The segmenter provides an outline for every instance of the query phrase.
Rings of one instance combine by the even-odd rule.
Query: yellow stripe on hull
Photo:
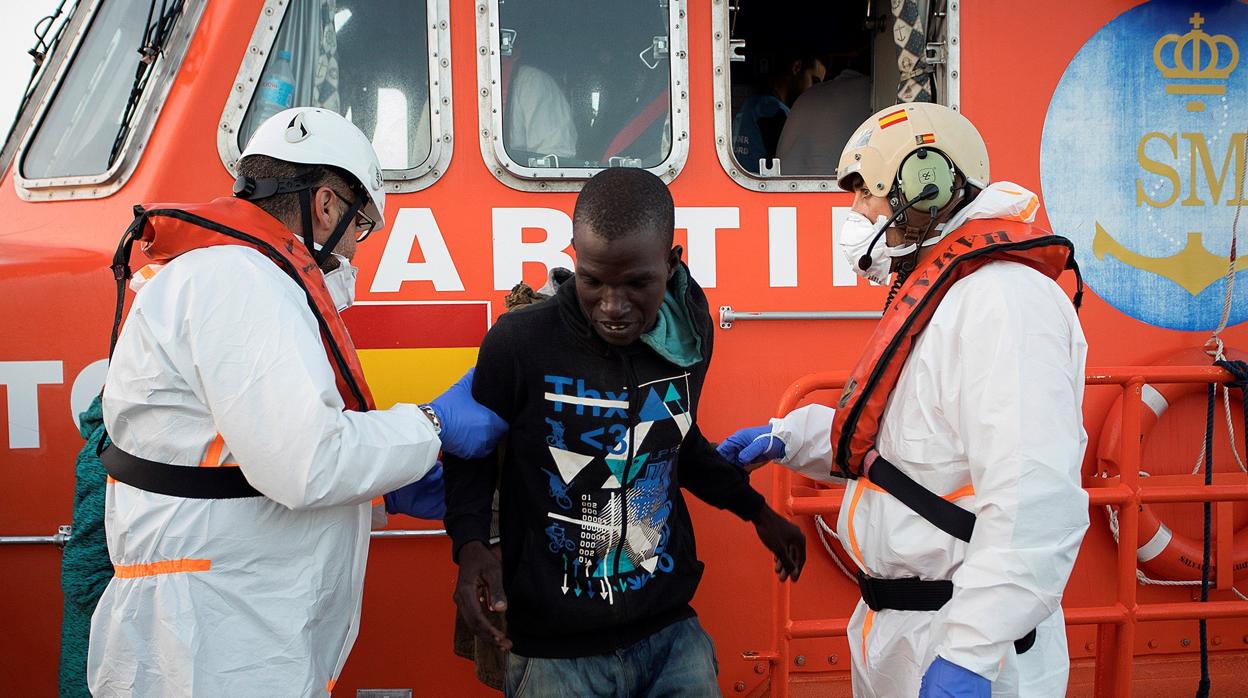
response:
[[[462,376],[476,362],[478,351],[477,347],[457,347],[453,348],[361,349],[358,353],[362,367],[378,408],[385,409],[399,402],[422,403],[430,401]]]

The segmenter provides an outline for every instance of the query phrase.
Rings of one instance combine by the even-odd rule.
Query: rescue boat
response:
[[[1238,60],[1248,31],[1248,4],[1229,0],[1090,0],[1076,4],[934,0],[766,3],[759,0],[407,0],[67,0],[41,29],[36,71],[0,155],[0,425],[0,613],[10,630],[0,636],[0,670],[6,695],[38,696],[56,692],[63,601],[59,546],[71,537],[75,456],[84,442],[75,421],[103,385],[114,298],[111,253],[139,201],[205,201],[228,192],[242,145],[260,120],[279,106],[310,104],[342,111],[375,140],[392,202],[390,224],[359,249],[359,304],[344,314],[378,405],[429,400],[473,364],[478,344],[516,283],[540,287],[551,268],[572,266],[570,213],[580,183],[603,167],[646,167],[669,183],[677,205],[677,241],[718,314],[720,333],[701,418],[703,433],[717,439],[808,400],[833,401],[879,316],[888,289],[859,280],[835,247],[852,196],[837,189],[834,173],[786,175],[784,158],[742,163],[734,152],[734,119],[790,45],[808,46],[830,82],[853,73],[869,79],[856,118],[902,100],[934,100],[966,113],[988,141],[993,178],[1014,181],[1041,195],[1040,224],[1072,240],[1088,286],[1080,316],[1089,341],[1084,484],[1091,492],[1092,522],[1064,597],[1071,661],[1070,695],[1173,695],[1195,690],[1205,662],[1215,695],[1248,695],[1248,474],[1242,394],[1211,354],[1242,359],[1248,347],[1248,265],[1232,245],[1234,230],[1248,227],[1244,182],[1248,161],[1248,67]],[[724,695],[850,695],[848,617],[859,594],[832,530],[840,494],[773,467],[752,476],[776,508],[806,528],[813,560],[798,585],[778,585],[763,548],[739,543],[749,532],[729,514],[691,503],[706,574],[694,604],[716,646]],[[492,695],[452,651],[454,565],[441,524],[394,517],[372,540],[361,633],[334,695]],[[1202,501],[1210,501],[1210,553],[1205,555]]]

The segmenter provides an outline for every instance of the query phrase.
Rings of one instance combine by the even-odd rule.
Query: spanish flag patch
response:
[[[906,111],[902,109],[886,115],[880,118],[878,122],[881,129],[894,125],[908,121],[908,117]]]
[[[934,143],[936,139],[934,133],[928,133],[926,134],[916,135],[915,140],[916,140],[916,144],[921,145]]]

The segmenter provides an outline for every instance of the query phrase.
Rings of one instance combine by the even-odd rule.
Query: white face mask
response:
[[[890,273],[891,261],[887,245],[880,242],[870,249],[870,265],[865,271],[860,267],[859,260],[868,253],[868,247],[887,220],[887,216],[879,215],[874,225],[861,213],[851,210],[842,226],[839,244],[843,253],[848,260],[854,272],[860,276],[878,284],[885,284]]]
[[[892,259],[913,254],[920,245],[912,243],[894,247],[887,245],[885,240],[878,241],[870,251],[870,266],[864,271],[859,264],[860,258],[866,254],[869,246],[882,227],[888,220],[887,216],[879,215],[873,225],[861,214],[851,209],[842,228],[840,243],[843,252],[849,260],[854,272],[860,276],[878,284],[885,284],[891,272]],[[921,247],[928,247],[937,243],[941,235],[924,240]],[[943,224],[936,229],[943,229]]]
[[[358,273],[358,268],[351,265],[348,259],[336,253],[331,253],[339,262],[337,267],[323,276],[332,301],[339,312],[352,306],[355,299],[356,281]]]

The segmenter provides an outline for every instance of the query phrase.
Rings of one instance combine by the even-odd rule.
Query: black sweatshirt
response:
[[[765,504],[743,471],[722,459],[698,429],[695,413],[711,356],[712,326],[704,293],[690,277],[684,301],[701,340],[703,359],[688,368],[677,367],[640,341],[622,349],[607,344],[592,330],[579,304],[573,280],[561,285],[554,299],[503,315],[482,342],[473,385],[474,397],[509,423],[500,484],[500,517],[508,632],[517,654],[526,657],[576,657],[603,654],[634,643],[669,624],[695,615],[689,604],[703,572],[681,486],[708,503],[751,521]],[[447,504],[445,521],[456,555],[465,542],[487,540],[499,459],[460,460],[447,456],[444,470]]]

